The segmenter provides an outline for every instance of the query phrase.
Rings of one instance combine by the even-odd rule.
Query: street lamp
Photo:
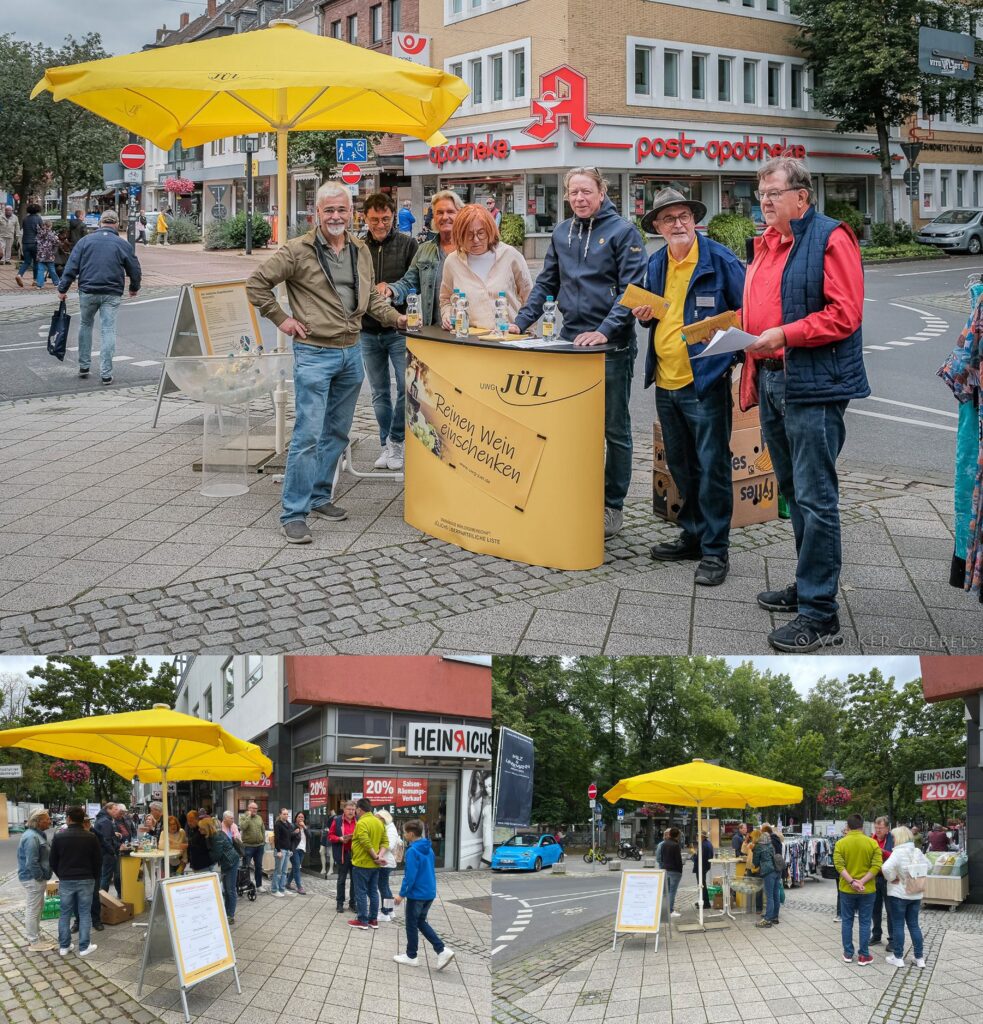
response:
[[[844,781],[845,776],[835,768],[833,764],[822,776],[827,785],[840,784]]]

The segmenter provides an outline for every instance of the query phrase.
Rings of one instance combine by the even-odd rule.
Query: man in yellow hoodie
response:
[[[859,918],[859,953],[856,960],[860,966],[869,965],[873,960],[869,950],[876,877],[880,872],[883,859],[879,845],[864,833],[862,816],[852,813],[847,819],[847,834],[836,843],[834,850],[834,864],[839,876],[838,882],[842,922],[843,961],[852,964],[854,954],[853,935],[853,919],[856,914]]]
[[[354,880],[357,911],[357,917],[348,922],[351,927],[365,930],[378,928],[379,889],[378,882],[379,869],[384,860],[381,850],[389,845],[385,825],[374,815],[372,802],[364,797],[356,802],[356,826],[352,838],[352,871]]]

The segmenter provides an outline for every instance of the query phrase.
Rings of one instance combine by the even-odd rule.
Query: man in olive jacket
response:
[[[289,543],[306,544],[313,540],[306,519],[308,513],[336,522],[347,518],[347,512],[332,503],[333,478],[338,461],[347,445],[358,394],[364,378],[360,338],[363,317],[368,313],[388,328],[405,328],[406,316],[398,314],[374,288],[372,260],[368,249],[348,232],[353,207],[350,192],[339,182],[327,182],[317,192],[317,228],[288,242],[253,273],[247,282],[248,300],[284,333],[293,337],[295,400],[295,425],[289,449],[282,491],[281,530]],[[273,288],[285,282],[291,313],[287,314],[274,296]]]

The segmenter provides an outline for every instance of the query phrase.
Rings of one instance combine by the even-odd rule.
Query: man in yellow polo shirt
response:
[[[352,865],[357,911],[357,917],[348,922],[350,926],[363,930],[378,928],[379,889],[378,880],[382,848],[389,845],[385,827],[382,821],[374,815],[372,802],[365,797],[356,802],[356,826],[352,838]]]
[[[733,506],[730,442],[732,419],[730,373],[735,357],[731,354],[692,359],[706,344],[688,345],[683,337],[683,327],[713,315],[741,308],[745,268],[730,250],[697,232],[697,223],[706,217],[706,205],[668,187],[656,194],[652,208],[641,221],[646,232],[660,234],[668,244],[649,258],[646,288],[669,300],[669,309],[655,322],[650,305],[631,310],[642,323],[651,325],[645,373],[645,387],[656,384],[656,406],[664,440],[667,465],[682,499],[678,520],[682,533],[675,541],[657,544],[651,549],[652,558],[663,561],[698,560],[695,582],[706,587],[724,583],[729,567],[729,532]]]

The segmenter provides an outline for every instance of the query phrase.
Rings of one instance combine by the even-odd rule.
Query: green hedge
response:
[[[525,222],[522,216],[513,213],[503,215],[501,220],[500,229],[501,240],[507,244],[521,251],[525,240]]]
[[[171,244],[182,244],[200,242],[202,237],[197,225],[192,219],[185,217],[173,217],[167,235],[167,241]],[[148,222],[148,228],[151,228],[149,238],[150,243],[157,243],[156,217],[152,226]]]
[[[876,262],[890,260],[921,260],[942,259],[946,258],[946,254],[935,246],[913,243],[911,244],[896,244],[888,246],[879,246],[875,245],[863,247],[861,253],[864,262]]]
[[[204,245],[205,249],[241,249],[245,247],[246,214],[242,212],[234,216],[221,220],[212,221],[206,229]],[[272,232],[271,226],[261,214],[254,214],[252,220],[252,246],[257,247],[265,247],[270,240]]]
[[[746,240],[755,237],[756,229],[753,220],[739,214],[731,213],[718,213],[711,218],[707,225],[707,233],[708,237],[729,248],[742,260],[746,259]]]

